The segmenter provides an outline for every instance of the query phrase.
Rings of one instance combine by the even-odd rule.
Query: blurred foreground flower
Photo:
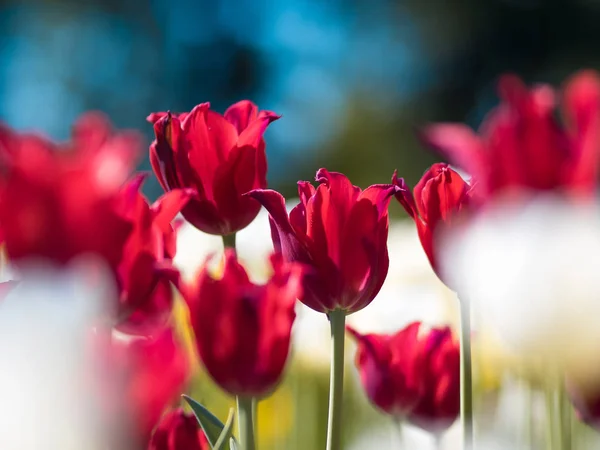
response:
[[[250,281],[246,272],[237,260],[234,251],[228,250],[225,256],[225,265],[222,278],[214,279],[205,265],[193,283],[180,285],[180,289],[189,307],[191,324],[194,331],[199,355],[214,381],[223,389],[233,395],[249,397],[264,397],[272,391],[280,380],[289,352],[292,325],[295,318],[295,302],[301,291],[301,266],[283,262],[280,255],[274,255],[270,258],[274,273],[265,285],[255,285]]]
[[[386,277],[389,263],[387,248],[388,224],[388,207],[391,197],[397,191],[393,185],[373,185],[363,191],[350,183],[349,179],[342,174],[321,169],[315,175],[319,185],[316,189],[308,182],[298,182],[301,203],[288,214],[285,205],[285,199],[277,192],[270,190],[253,190],[249,195],[260,201],[270,213],[273,242],[276,251],[281,251],[287,260],[301,262],[310,267],[304,279],[304,291],[299,300],[319,313],[341,309],[348,315],[367,306],[379,291]]]
[[[24,268],[22,279],[0,303],[0,417],[0,445],[3,450],[29,450],[50,449],[73,450],[100,450],[106,448],[106,435],[99,425],[105,419],[90,398],[86,383],[88,373],[86,341],[89,331],[105,302],[105,298],[114,294],[111,277],[106,273],[93,270],[94,276],[90,277],[90,266],[79,265],[65,271],[43,266]]]
[[[423,136],[426,143],[438,149],[454,163],[469,173],[478,187],[478,198],[486,198],[507,191],[547,190],[561,188],[570,189],[585,193],[593,193],[597,185],[598,167],[600,152],[600,79],[594,71],[584,71],[577,74],[566,83],[562,92],[561,105],[564,125],[555,118],[556,94],[550,86],[542,85],[529,90],[518,77],[510,75],[502,77],[498,86],[501,104],[488,115],[477,136],[468,126],[460,124],[436,124],[425,129]]]
[[[157,329],[154,335],[142,336],[129,336],[116,332],[104,335],[102,328],[96,333],[92,369],[94,374],[92,389],[99,394],[97,399],[108,420],[107,424],[109,434],[115,440],[111,443],[116,449],[145,448],[152,431],[166,408],[178,399],[184,388],[190,373],[190,364],[184,349],[176,340],[173,331],[169,328]],[[129,447],[121,447],[121,442],[128,442]]]
[[[600,356],[597,345],[600,340],[600,329],[597,325],[597,319],[600,315],[600,279],[596,271],[600,264],[600,210],[594,202],[570,203],[561,198],[548,196],[526,203],[499,203],[488,209],[464,230],[446,236],[447,251],[443,256],[443,270],[466,298],[470,299],[485,325],[490,326],[515,354],[529,358],[534,354],[554,369],[589,375],[600,375]]]
[[[460,357],[458,343],[454,340],[450,328],[423,330],[421,323],[415,322],[392,335],[367,334],[363,335],[348,326],[348,330],[357,341],[356,364],[359,370],[362,383],[369,398],[375,405],[398,420],[406,420],[435,434],[443,433],[458,418],[460,406]]]
[[[258,111],[257,106],[247,100],[232,105],[223,116],[210,110],[210,103],[204,103],[197,106],[190,112],[177,115],[169,113],[153,113],[147,119],[154,124],[156,139],[150,147],[150,160],[155,174],[165,191],[181,188],[193,188],[198,194],[183,210],[184,218],[200,230],[215,235],[229,235],[246,227],[258,214],[260,206],[257,201],[241,195],[253,189],[266,188],[267,165],[263,135],[268,125],[280,117],[269,111]]]
[[[194,415],[186,413],[180,408],[171,411],[163,416],[151,439],[148,450],[209,450],[209,444]]]
[[[11,132],[11,138],[4,141],[2,166],[5,171],[0,179],[0,216],[7,254],[12,263],[17,264],[28,258],[40,258],[63,264],[78,256],[90,253],[100,256],[112,267],[116,266],[122,255],[123,246],[114,244],[125,241],[133,226],[115,211],[116,194],[138,162],[139,139],[136,133],[113,133],[107,119],[97,114],[86,114],[74,125],[72,141],[60,145],[34,135]]]

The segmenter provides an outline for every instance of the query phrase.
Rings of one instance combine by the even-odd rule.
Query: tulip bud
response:
[[[155,174],[165,191],[181,188],[191,188],[198,192],[182,211],[183,217],[198,229],[209,234],[228,235],[244,228],[257,216],[261,205],[251,198],[241,196],[246,192],[267,186],[266,174],[267,165],[263,135],[268,125],[280,117],[269,111],[258,111],[257,106],[248,101],[241,101],[231,106],[223,116],[210,110],[210,103],[204,103],[197,106],[189,113],[174,115],[170,113],[153,113],[147,119],[153,123],[156,137],[150,148],[150,160]]]
[[[148,450],[209,450],[209,444],[194,415],[186,413],[180,408],[164,415],[154,432],[149,444]]]
[[[269,212],[272,235],[275,250],[282,253],[286,260],[304,263],[309,269],[304,279],[303,295],[299,299],[307,306],[319,312],[327,312],[341,308],[348,314],[358,311],[368,305],[379,291],[386,277],[389,264],[387,248],[388,224],[388,207],[391,197],[397,191],[393,185],[373,185],[363,191],[354,185],[342,174],[319,169],[316,179],[320,184],[316,189],[309,182],[298,182],[300,202],[288,215],[285,206],[285,199],[277,192],[270,190],[255,190],[248,194],[262,203]]]

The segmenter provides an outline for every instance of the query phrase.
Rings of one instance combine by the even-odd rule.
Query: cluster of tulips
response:
[[[28,282],[28,266],[33,259],[65,268],[80,258],[93,256],[97,263],[86,266],[92,278],[96,269],[108,272],[116,288],[90,331],[94,367],[90,395],[96,398],[111,449],[193,450],[255,448],[255,404],[272,393],[282,378],[289,351],[297,299],[330,321],[332,342],[327,450],[342,449],[344,341],[346,333],[357,342],[356,366],[369,401],[398,421],[407,421],[439,436],[462,415],[464,448],[473,447],[473,419],[470,352],[469,298],[461,293],[461,282],[447,275],[443,261],[445,235],[468,230],[467,225],[499,200],[520,204],[543,192],[552,191],[575,203],[596,196],[600,132],[600,78],[592,71],[577,73],[559,94],[546,85],[528,89],[517,77],[504,76],[499,83],[500,104],[490,113],[478,134],[462,124],[437,124],[423,128],[421,138],[469,176],[468,182],[446,162],[432,165],[412,191],[395,172],[389,184],[372,185],[361,191],[345,175],[320,168],[315,183],[298,181],[299,204],[288,212],[283,195],[267,188],[267,163],[263,133],[279,116],[247,101],[236,102],[222,116],[204,102],[188,113],[152,113],[148,118],[156,134],[149,151],[152,170],[166,193],[152,204],[140,193],[146,175],[133,173],[140,156],[141,139],[136,133],[115,131],[103,115],[87,113],[74,124],[71,140],[58,144],[40,136],[0,127],[0,232],[5,254],[16,279],[0,285],[3,298],[16,294],[19,284]],[[368,307],[382,287],[388,271],[388,206],[394,198],[414,220],[422,247],[438,277],[459,295],[461,306],[461,334],[455,338],[450,328],[432,328],[416,322],[392,335],[360,333],[344,324],[346,316]],[[172,312],[176,289],[185,301],[198,357],[218,387],[237,398],[237,413],[222,422],[205,406],[184,395],[193,374],[189,354],[183,345]],[[253,283],[235,255],[235,235],[254,220],[262,206],[269,212],[273,247],[271,278],[263,285]],[[225,252],[218,268],[208,260],[192,280],[183,280],[174,263],[179,215],[203,233],[222,236]],[[599,410],[600,400],[573,394],[582,417],[592,423]],[[192,412],[177,406],[183,394]],[[555,115],[557,103],[562,107],[563,121]]]

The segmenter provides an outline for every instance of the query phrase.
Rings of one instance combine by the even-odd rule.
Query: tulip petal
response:
[[[252,102],[248,100],[242,100],[230,106],[224,113],[224,118],[232,124],[236,129],[239,135],[248,127],[250,123],[256,119],[258,115],[258,107]]]
[[[171,223],[173,220],[181,210],[196,193],[193,189],[176,189],[166,193],[158,199],[156,201],[151,208],[154,214],[154,224],[158,226],[161,231],[166,232],[171,232]]]
[[[571,126],[571,131],[573,142],[574,161],[568,175],[570,183],[580,187],[587,192],[594,192],[597,183],[599,168],[600,142],[600,78],[595,71],[582,71],[575,75],[567,84],[564,91],[564,116]]]
[[[228,159],[229,154],[236,144],[237,133],[234,127],[220,115],[210,110],[210,104],[205,103],[195,107],[189,114],[182,123],[182,145],[187,149],[189,161],[196,178],[204,188],[204,195],[210,200],[214,199],[213,186],[214,175],[219,166]]]
[[[396,190],[396,186],[386,185],[373,185],[361,193],[350,214],[344,228],[341,241],[345,244],[340,248],[340,266],[345,285],[352,288],[356,293],[355,298],[363,302],[365,298],[372,299],[380,289],[387,274],[389,262],[386,248],[388,224],[387,208],[392,196]],[[354,312],[367,305],[353,303],[346,305]]]
[[[413,194],[403,178],[397,178],[397,171],[395,171],[392,178],[392,183],[399,188],[398,189],[395,194],[396,200],[402,205],[405,210],[413,219],[418,220],[419,217]]]
[[[274,239],[275,250],[288,255],[288,260],[291,260],[303,262],[307,261],[308,257],[304,244],[298,238],[287,214],[284,197],[276,191],[268,189],[252,190],[246,194],[255,199],[262,204],[269,213],[271,218],[270,222],[272,235]]]
[[[183,176],[189,171],[185,153],[181,148],[181,123],[177,118],[168,114],[154,124],[154,130],[156,137],[150,148],[150,160],[153,170],[161,185],[165,191],[185,186],[187,177]]]
[[[237,145],[241,147],[247,145],[254,147],[257,147],[261,141],[266,130],[269,124],[282,117],[270,111],[261,111],[257,118],[249,123],[247,127],[241,132],[237,140]]]

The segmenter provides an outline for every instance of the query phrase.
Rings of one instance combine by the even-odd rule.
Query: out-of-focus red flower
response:
[[[101,257],[112,267],[116,266],[122,256],[123,246],[113,244],[125,240],[132,228],[131,224],[115,211],[116,194],[137,163],[140,140],[136,133],[114,133],[105,117],[98,114],[89,114],[84,116],[74,125],[72,141],[60,145],[31,134],[4,133],[0,139],[1,151],[0,163],[3,173],[0,179],[0,226],[4,234],[6,252],[11,262],[18,264],[24,259],[34,257],[49,259],[56,263],[63,264],[82,254],[93,254]]]
[[[192,188],[197,191],[197,196],[189,202],[182,212],[185,218],[199,230],[216,235],[227,235],[245,228],[258,214],[260,206],[256,201],[241,195],[253,189],[265,188],[267,184],[266,177],[267,165],[263,135],[268,125],[280,117],[269,111],[258,111],[257,106],[248,101],[241,101],[231,106],[223,116],[210,110],[210,103],[199,104],[189,113],[174,115],[170,113],[153,113],[147,119],[153,123],[156,137],[150,148],[150,159],[154,172],[165,191],[181,188]]]
[[[457,214],[469,204],[471,186],[463,180],[459,174],[443,163],[438,163],[431,166],[425,173],[414,189],[414,196],[403,180],[399,179],[395,172],[392,180],[394,185],[400,188],[396,194],[396,198],[416,223],[419,237],[423,248],[434,270],[439,274],[437,240],[437,233],[440,227],[448,229],[457,219]]]
[[[393,335],[368,334],[362,335],[350,327],[346,328],[357,341],[356,365],[359,371],[362,384],[370,401],[383,411],[397,418],[408,420],[414,424],[434,433],[440,433],[449,427],[458,416],[460,408],[460,382],[459,349],[449,329],[433,329],[426,333],[421,333],[421,323],[415,322]]]
[[[565,383],[565,387],[577,416],[580,420],[596,430],[600,430],[600,384],[596,379],[590,382],[589,380],[579,380],[572,377],[568,377]]]
[[[147,450],[210,450],[209,444],[194,415],[186,413],[181,408],[171,411],[163,416],[158,426],[154,432]]]
[[[362,335],[352,328],[347,326],[348,332],[355,338],[358,344],[355,363],[359,371],[362,384],[369,399],[372,403],[383,411],[391,415],[404,418],[410,413],[418,402],[422,394],[421,374],[422,358],[419,352],[418,335],[420,324],[415,322],[394,335],[366,334]]]
[[[348,314],[358,311],[368,305],[379,291],[386,277],[389,264],[387,248],[388,224],[388,205],[397,188],[391,185],[373,185],[363,191],[354,185],[342,174],[320,169],[315,178],[320,184],[316,189],[308,182],[298,182],[300,202],[288,215],[286,211],[285,200],[279,193],[271,190],[255,190],[248,194],[262,203],[269,212],[272,236],[275,249],[283,254],[286,260],[299,262],[311,267],[304,278],[303,296],[299,298],[304,304],[319,312],[326,312],[341,308]]]
[[[542,85],[530,90],[515,76],[507,75],[500,80],[498,88],[501,104],[488,115],[477,136],[468,126],[460,124],[437,124],[427,127],[423,133],[424,141],[444,154],[452,162],[470,173],[478,185],[483,199],[501,192],[527,190],[535,191],[561,188],[588,194],[596,189],[600,151],[600,79],[594,71],[584,71],[576,74],[565,84],[560,101],[564,119],[564,123],[557,120],[554,114],[557,96],[551,87]]]
[[[115,243],[115,245],[124,245],[123,256],[117,268],[120,297],[118,316],[126,322],[121,324],[121,330],[124,326],[156,326],[154,319],[165,319],[171,314],[171,290],[168,278],[161,267],[170,264],[175,254],[175,233],[171,222],[195,192],[188,190],[176,189],[165,194],[151,206],[139,190],[145,177],[139,174],[121,190],[119,211],[134,226],[125,243]]]
[[[283,262],[281,255],[274,255],[270,258],[274,273],[265,285],[255,285],[250,281],[246,272],[236,259],[234,250],[227,250],[225,257],[225,264],[222,279],[213,279],[206,266],[202,268],[194,283],[179,287],[189,306],[191,324],[194,331],[199,355],[208,372],[219,386],[232,395],[263,397],[272,391],[280,380],[289,351],[291,330],[295,315],[295,302],[301,291],[302,270],[300,266]]]
[[[424,358],[423,368],[420,377],[424,386],[421,397],[409,415],[407,420],[418,426],[433,433],[439,433],[449,428],[459,415],[460,411],[460,355],[459,344],[453,337],[449,327],[439,329],[432,329],[421,341],[420,351]]]
[[[176,340],[172,328],[161,328],[145,337],[126,335],[115,333],[97,335],[94,343],[95,379],[94,387],[97,394],[96,398],[105,417],[108,421],[109,430],[115,438],[132,444],[129,448],[145,447],[153,430],[165,409],[180,396],[188,379],[191,366],[185,350]]]

